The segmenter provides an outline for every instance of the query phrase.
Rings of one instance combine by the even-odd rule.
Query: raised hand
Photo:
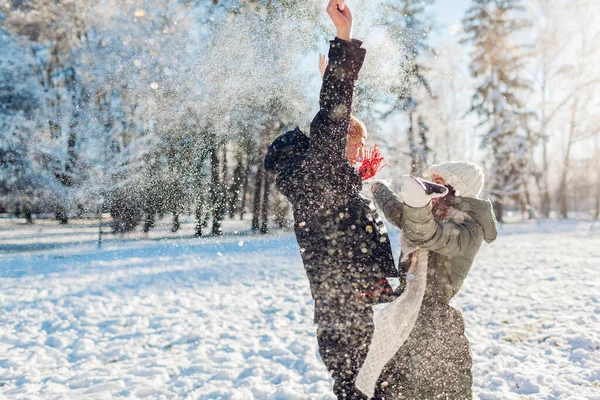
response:
[[[352,21],[352,16],[351,12],[349,8],[346,4],[345,0],[330,0],[326,9],[327,14],[329,15],[336,28],[337,32],[336,36],[340,39],[351,41]]]
[[[426,206],[433,198],[442,197],[448,193],[448,189],[444,186],[415,177],[408,175],[404,175],[401,179],[401,189],[400,196],[406,205],[417,208]]]

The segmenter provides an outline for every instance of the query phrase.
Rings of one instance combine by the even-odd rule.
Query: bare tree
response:
[[[541,165],[532,165],[533,173],[539,194],[541,217],[549,218],[552,203],[550,177],[554,171],[550,162],[551,155],[549,146],[552,136],[557,132],[558,120],[562,117],[566,107],[573,104],[575,97],[580,96],[582,90],[600,83],[597,75],[587,73],[582,76],[573,73],[578,67],[568,63],[574,58],[571,53],[572,49],[571,44],[578,39],[582,32],[577,26],[584,22],[579,20],[576,24],[568,23],[572,18],[565,18],[565,12],[577,14],[574,10],[591,3],[581,0],[573,2],[542,0],[532,0],[531,20],[534,25],[533,30],[536,34],[533,45],[532,60],[532,79],[534,90],[534,100],[538,118],[534,120],[532,126],[533,132],[537,137],[541,146]],[[570,113],[576,112],[571,106]],[[575,21],[580,18],[575,16]]]
[[[593,29],[592,21],[594,17],[593,8],[597,6],[591,2],[580,0],[570,9],[574,12],[573,19],[577,21],[576,28],[578,47],[574,58],[575,62],[571,68],[569,86],[573,88],[572,94],[565,100],[570,106],[568,112],[568,123],[565,147],[558,190],[559,214],[560,218],[568,218],[569,204],[568,206],[569,174],[571,166],[572,148],[578,142],[596,134],[596,128],[590,130],[585,128],[588,120],[587,107],[592,98],[594,88],[600,81],[600,73],[593,66],[598,50],[590,45],[597,34]]]

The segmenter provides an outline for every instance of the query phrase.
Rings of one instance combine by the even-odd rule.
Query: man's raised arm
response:
[[[344,0],[330,0],[326,10],[336,28],[337,32],[336,38],[330,42],[329,62],[324,75],[320,95],[320,110],[311,123],[311,147],[328,158],[336,158],[345,159],[345,152],[354,88],[358,73],[363,63],[366,51],[361,48],[362,42],[351,39],[352,23],[352,14]]]

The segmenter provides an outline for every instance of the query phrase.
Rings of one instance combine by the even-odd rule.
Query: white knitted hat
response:
[[[481,168],[477,165],[468,161],[452,161],[434,165],[429,168],[430,175],[437,175],[442,177],[455,191],[457,196],[474,198],[478,198],[484,185],[484,174]]]

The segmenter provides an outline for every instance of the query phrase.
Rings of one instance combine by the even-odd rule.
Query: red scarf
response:
[[[368,149],[364,158],[361,165],[358,170],[358,174],[363,181],[367,180],[373,177],[388,164],[381,165],[384,159],[380,152],[377,144],[375,144],[372,149]]]

